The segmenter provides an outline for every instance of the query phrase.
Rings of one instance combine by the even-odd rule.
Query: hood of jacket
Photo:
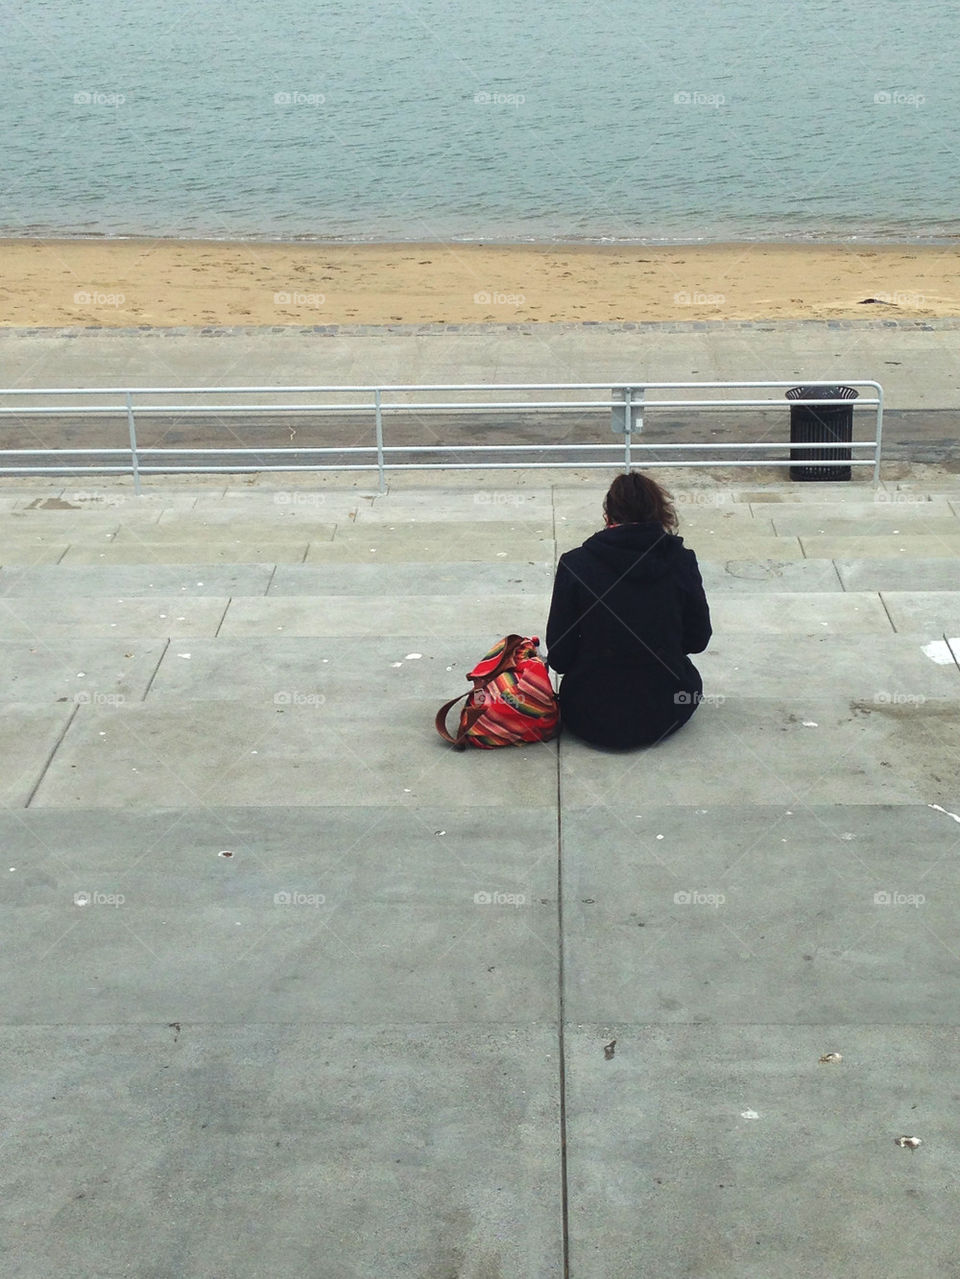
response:
[[[683,548],[682,537],[665,531],[659,523],[630,523],[603,529],[592,536],[582,545],[581,552],[599,561],[619,578],[640,581],[651,581],[664,576],[675,568],[679,553]]]

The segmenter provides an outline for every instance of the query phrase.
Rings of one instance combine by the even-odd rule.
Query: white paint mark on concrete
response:
[[[758,1112],[751,1110],[746,1110],[740,1113],[742,1118],[752,1120],[760,1118]]]
[[[414,652],[406,655],[406,660],[417,660],[422,658],[422,654]]]
[[[937,804],[928,804],[929,807],[946,815],[960,824],[960,815],[956,814],[945,809]]]
[[[818,723],[814,721],[803,721],[803,726],[808,727],[819,727]]]
[[[948,644],[942,640],[935,640],[922,646],[922,652],[937,664],[946,665],[952,664],[954,660],[952,652]]]

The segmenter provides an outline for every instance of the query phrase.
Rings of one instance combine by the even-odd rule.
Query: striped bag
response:
[[[442,706],[435,718],[438,734],[462,751],[468,745],[483,749],[548,740],[555,735],[559,722],[558,706],[546,665],[537,652],[539,638],[511,634],[500,640],[466,677],[473,681],[473,689]],[[451,736],[446,727],[447,714],[462,697],[466,697],[456,737]]]

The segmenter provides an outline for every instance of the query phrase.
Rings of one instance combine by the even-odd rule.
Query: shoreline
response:
[[[13,233],[0,231],[0,244],[92,242],[102,244],[133,242],[171,244],[187,244],[309,246],[334,248],[371,247],[384,249],[426,246],[435,248],[469,246],[545,250],[580,247],[589,249],[702,247],[707,248],[777,247],[854,248],[859,247],[897,251],[918,247],[945,248],[960,247],[960,233],[937,236],[872,237],[855,235],[745,237],[741,238],[639,237],[593,237],[559,236],[551,238],[475,236],[436,240],[344,236],[251,234],[218,236],[212,235],[152,235],[136,232]]]
[[[0,238],[0,327],[316,327],[372,325],[700,322],[893,318],[906,321],[960,317],[960,244],[747,241],[652,244],[617,243],[361,242],[121,238],[90,235],[80,238]]]

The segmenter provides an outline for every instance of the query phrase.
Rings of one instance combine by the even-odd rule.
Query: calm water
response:
[[[166,0],[150,5],[123,0],[8,0],[0,6],[3,146],[0,233],[441,240],[828,238],[922,239],[960,236],[960,80],[956,73],[960,9],[953,1],[731,0],[697,3],[662,0],[559,0],[525,9],[515,0],[320,0]]]

